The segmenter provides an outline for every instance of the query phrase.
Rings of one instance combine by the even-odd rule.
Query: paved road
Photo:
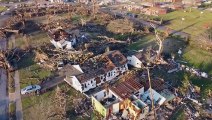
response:
[[[4,69],[0,69],[0,120],[7,120],[8,116],[8,107],[9,99],[7,95],[7,89],[6,91],[7,85],[7,75],[5,70]]]
[[[0,120],[6,120],[8,117],[8,107],[9,99],[7,93],[7,75],[6,70],[5,70],[1,68],[0,69]],[[0,50],[6,50],[7,44],[7,39],[1,39],[0,37]]]

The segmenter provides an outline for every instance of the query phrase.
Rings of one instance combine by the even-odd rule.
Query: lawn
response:
[[[139,50],[147,47],[150,46],[154,47],[156,45],[154,39],[154,35],[146,35],[144,36],[135,42],[128,46],[130,47],[127,47],[131,50]]]
[[[31,33],[28,39],[28,43],[30,46],[34,46],[33,47],[42,45],[46,43],[50,43],[50,39],[47,34],[46,32],[42,31],[37,31],[39,32],[35,32]],[[22,48],[22,46],[26,44],[25,40],[26,41],[23,36],[18,36],[15,40],[15,42],[11,40],[9,41],[8,46],[10,48],[12,48],[14,46],[21,48]]]
[[[48,69],[41,68],[39,65],[34,62],[34,58],[33,53],[29,53],[25,55],[24,58],[21,59],[18,63],[18,65],[20,77],[21,88],[25,87],[32,84],[37,84],[39,83],[47,77],[51,76],[52,74],[52,72]]]
[[[43,94],[39,96],[34,96],[22,98],[22,102],[23,112],[24,119],[29,120],[27,119],[34,120],[46,120],[48,117],[51,107],[52,106],[55,94],[55,89],[53,89],[53,90]],[[63,90],[66,94],[67,106],[66,111],[67,109],[67,117],[71,119],[72,120],[89,120],[89,118],[84,116],[76,116],[74,113],[74,105],[73,100],[75,99],[82,98],[86,97],[84,95],[78,92],[74,89],[65,83],[60,85],[59,85],[62,91]]]
[[[7,8],[8,7],[0,6],[0,12],[2,12],[6,10]]]
[[[48,116],[48,112],[50,108],[51,104],[52,106],[52,101],[51,101],[53,96],[54,96],[55,91],[50,91],[52,92],[48,92],[39,96],[34,96],[23,98],[22,99],[23,116],[25,120],[46,120]]]
[[[191,77],[192,84],[199,86],[201,91],[201,97],[204,98],[210,98],[210,96],[208,96],[209,92],[209,90],[212,91],[212,81],[209,79],[199,78],[195,77]]]
[[[177,30],[181,30],[186,32],[192,35],[192,36],[196,36],[202,33],[206,30],[204,27],[205,24],[210,23],[211,25],[212,21],[212,13],[207,11],[202,11],[203,12],[202,15],[200,10],[194,9],[191,10],[193,11],[185,10],[188,12],[184,12],[184,10],[182,10],[171,12],[165,15],[159,16],[164,20],[169,22],[167,26],[173,29]],[[183,20],[182,22],[182,18],[185,18],[184,22]]]
[[[190,66],[195,66],[193,67],[198,68],[205,72],[210,73],[208,74],[212,75],[212,53],[199,49],[195,47],[190,46],[186,48],[183,57],[184,60],[188,61]]]
[[[167,26],[173,29],[177,30],[181,30],[191,34],[191,40],[189,45],[184,49],[184,53],[182,57],[183,60],[187,61],[189,66],[200,69],[200,70],[205,72],[209,74],[210,75],[212,75],[212,53],[199,48],[199,44],[192,40],[197,36],[205,31],[204,25],[208,24],[212,24],[212,13],[205,11],[201,14],[201,11],[194,9],[193,8],[191,12],[190,13],[188,9],[187,12],[182,11],[184,10],[176,11],[172,12],[165,15],[161,16],[164,20],[168,20],[169,22],[169,24]],[[212,83],[211,81],[207,79],[197,78],[192,78],[191,80],[193,84],[197,85],[197,86],[201,87],[202,97],[206,97],[206,93],[207,93],[209,89],[212,90]],[[185,19],[182,23],[182,18],[186,18]]]
[[[172,53],[176,54],[178,52],[179,48],[185,48],[186,44],[186,41],[183,40],[178,38],[166,38],[168,39],[164,40],[163,45],[164,45],[163,52],[166,53],[170,54]],[[149,47],[150,45],[153,48],[157,49],[158,45],[156,43],[155,36],[153,35],[146,35],[144,36],[137,41],[131,44],[131,46],[130,44],[128,48],[131,50],[138,50]]]

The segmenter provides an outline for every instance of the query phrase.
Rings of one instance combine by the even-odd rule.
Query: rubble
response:
[[[128,33],[133,33],[134,31],[133,23],[132,23],[129,21],[125,19],[116,19],[118,20],[111,21],[107,26],[107,30],[114,33],[118,34],[121,33],[121,34]]]
[[[185,71],[190,73],[196,76],[204,78],[209,78],[208,74],[205,72],[200,71],[199,69],[195,69],[191,67],[175,62],[172,58],[172,60],[168,60],[169,65],[170,67],[167,73],[177,72],[180,71],[185,70]]]

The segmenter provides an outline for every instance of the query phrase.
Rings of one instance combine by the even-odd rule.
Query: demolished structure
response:
[[[87,60],[81,65],[80,66],[83,72],[82,74],[75,76],[67,76],[65,79],[66,82],[72,86],[72,87],[81,92],[86,92],[99,86],[106,82],[113,80],[113,79],[122,74],[126,71],[128,70],[127,61],[127,60],[123,54],[116,50],[114,51],[110,51],[103,54]]]
[[[130,77],[122,76],[125,77],[125,81],[123,81],[120,83],[115,84],[110,87],[103,89],[98,92],[94,93],[91,97],[92,101],[92,104],[95,110],[97,111],[106,118],[108,119],[112,118],[119,119],[124,118],[122,119],[139,120],[144,119],[150,112],[152,107],[151,104],[151,98],[150,91],[152,91],[153,95],[153,102],[156,107],[158,107],[162,105],[166,100],[166,98],[161,95],[153,89],[149,88],[148,90],[145,90],[143,85],[138,77]]]
[[[142,68],[143,66],[148,64],[149,65],[153,63],[155,63],[157,56],[157,52],[153,50],[147,51],[149,50],[141,50],[140,52],[136,53],[133,55],[127,57],[128,61],[128,65],[129,64],[137,68]]]
[[[61,29],[57,29],[55,30],[49,31],[49,35],[51,38],[50,42],[58,49],[69,49],[67,50],[73,49],[73,46],[76,45],[77,41],[77,40],[76,36],[73,36],[65,31],[66,30]]]

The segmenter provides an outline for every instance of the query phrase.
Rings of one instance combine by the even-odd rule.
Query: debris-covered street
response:
[[[167,12],[162,8],[153,9],[147,4],[142,3],[142,8],[134,6],[128,6],[133,3],[121,1],[117,2],[92,0],[92,1],[63,2],[51,0],[53,1],[34,1],[15,3],[15,9],[12,2],[4,14],[11,16],[6,20],[1,20],[2,27],[0,29],[0,66],[2,70],[0,85],[0,119],[31,119],[54,119],[58,120],[67,119],[75,120],[80,119],[104,119],[109,120],[118,119],[134,120],[179,119],[180,115],[184,119],[208,119],[212,118],[211,97],[211,83],[212,75],[208,68],[204,69],[189,62],[184,56],[188,52],[187,48],[191,48],[191,35],[183,31],[177,31],[168,27],[161,21],[155,20],[155,16],[167,14]],[[141,18],[140,13],[135,13],[125,12],[130,11],[139,10],[145,18]],[[151,20],[148,16],[152,16]]]

